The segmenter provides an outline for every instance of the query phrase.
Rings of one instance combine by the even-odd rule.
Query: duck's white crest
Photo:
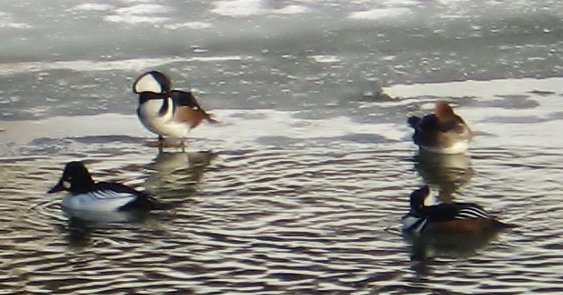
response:
[[[137,79],[133,87],[135,93],[150,92],[158,93],[162,93],[163,92],[162,85],[154,77],[151,73],[147,73]]]

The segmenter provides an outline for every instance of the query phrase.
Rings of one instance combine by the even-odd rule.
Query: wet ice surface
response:
[[[234,108],[299,110],[344,104],[384,87],[399,84],[470,80],[537,78],[561,76],[561,19],[563,8],[558,1],[514,1],[509,4],[492,1],[386,1],[379,3],[361,1],[329,2],[240,0],[197,3],[141,1],[85,3],[54,2],[52,8],[36,7],[27,2],[6,3],[0,34],[4,41],[0,47],[3,58],[0,104],[2,118],[12,120],[49,117],[55,115],[90,115],[106,112],[130,114],[136,103],[130,92],[130,85],[140,72],[149,69],[157,69],[170,73],[178,88],[193,88],[211,109]]]
[[[561,123],[561,4],[557,1],[479,1],[378,1],[272,1],[242,0],[193,3],[141,1],[82,3],[53,2],[51,9],[24,2],[5,3],[0,25],[2,64],[0,71],[0,188],[2,216],[0,287],[10,293],[109,294],[132,292],[139,294],[289,294],[425,294],[429,293],[472,294],[561,293],[561,227],[557,224],[560,208],[562,138],[557,133]],[[221,124],[199,126],[191,135],[187,154],[171,148],[160,154],[142,143],[155,137],[143,128],[135,116],[136,98],[129,87],[140,72],[156,68],[170,74],[176,88],[195,90],[202,105],[214,113]],[[456,201],[476,202],[517,227],[495,235],[447,240],[411,240],[400,235],[400,218],[408,209],[408,193],[427,182]],[[178,209],[141,216],[116,215],[69,217],[59,209],[60,195],[44,194],[57,181],[67,160],[84,160],[97,180],[118,181],[153,193],[160,201],[180,203]],[[448,99],[476,133],[467,156],[424,159],[417,156],[405,118],[429,112],[436,99]],[[389,96],[379,94],[380,86]]]

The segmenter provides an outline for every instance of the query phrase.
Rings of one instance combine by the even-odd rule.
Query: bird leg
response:
[[[183,153],[185,150],[185,146],[186,146],[185,142],[185,138],[181,138],[179,142],[177,141],[171,141],[166,139],[162,136],[158,136],[158,139],[155,141],[147,141],[146,140],[145,145],[149,147],[158,147],[160,152],[164,148],[168,148],[172,147],[181,148]]]

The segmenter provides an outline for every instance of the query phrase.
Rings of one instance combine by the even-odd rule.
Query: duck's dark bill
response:
[[[52,193],[61,192],[59,191],[64,191],[65,189],[64,185],[62,181],[59,181],[55,186],[48,191],[46,192],[50,194]]]

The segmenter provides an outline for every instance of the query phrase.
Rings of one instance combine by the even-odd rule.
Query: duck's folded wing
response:
[[[134,209],[154,209],[156,201],[145,192],[138,191],[128,186],[122,184],[116,183],[101,182],[96,184],[97,191],[93,192],[94,196],[101,202],[97,203],[103,203],[105,207],[114,209],[112,210],[123,211]]]
[[[417,126],[420,131],[425,132],[449,132],[453,130],[461,122],[455,117],[447,119],[441,120],[434,114],[424,116],[422,119],[420,119]]]
[[[468,203],[461,203],[457,205],[459,209],[458,212],[455,217],[457,219],[478,218],[483,218],[487,219],[491,216],[480,206],[476,204]]]
[[[102,182],[100,182],[96,184],[95,189],[98,191],[112,191],[118,194],[123,195],[129,194],[130,195],[139,196],[143,196],[148,197],[148,194],[145,192],[138,191],[128,186],[118,183]]]
[[[194,95],[190,92],[182,91],[178,90],[174,90],[172,91],[171,91],[170,95],[175,102],[177,106],[189,106],[191,107],[200,109],[200,107]]]
[[[444,203],[435,206],[427,207],[427,216],[433,221],[444,221],[465,219],[474,218],[489,218],[489,216],[485,210],[480,206],[476,204],[470,203],[456,203],[450,204]]]
[[[171,97],[179,108],[186,107],[190,108],[192,112],[193,111],[200,113],[204,119],[208,121],[213,123],[217,122],[212,116],[212,115],[208,113],[200,106],[195,97],[191,92],[182,91],[174,90],[170,93]]]

